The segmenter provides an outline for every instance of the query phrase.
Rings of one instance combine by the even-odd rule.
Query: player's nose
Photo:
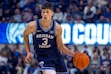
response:
[[[48,15],[46,14],[48,13],[44,13],[44,16]]]

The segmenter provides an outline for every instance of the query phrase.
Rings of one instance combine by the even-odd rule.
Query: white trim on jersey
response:
[[[68,74],[68,72],[58,72],[55,74]]]
[[[41,70],[55,70],[55,68],[53,67],[41,67]]]
[[[43,70],[43,72],[42,70],[43,74],[56,74],[56,71],[54,70]]]

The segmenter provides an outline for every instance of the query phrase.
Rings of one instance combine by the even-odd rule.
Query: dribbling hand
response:
[[[27,53],[27,55],[25,59],[25,62],[28,63],[30,62],[32,57],[32,53],[30,52],[31,53]]]

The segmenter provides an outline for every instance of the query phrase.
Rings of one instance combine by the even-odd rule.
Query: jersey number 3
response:
[[[47,45],[48,43],[48,38],[42,38],[43,41],[45,41],[41,44],[43,45]]]

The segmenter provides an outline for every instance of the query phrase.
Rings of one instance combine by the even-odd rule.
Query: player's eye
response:
[[[46,13],[44,11],[41,13]]]
[[[49,11],[46,11],[46,13],[49,13]]]
[[[49,13],[48,9],[46,12],[47,13]]]

